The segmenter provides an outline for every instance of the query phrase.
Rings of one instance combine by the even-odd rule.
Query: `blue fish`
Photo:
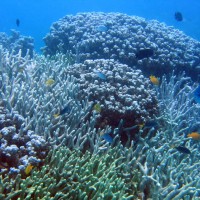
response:
[[[194,98],[197,103],[200,103],[200,84],[197,89],[196,88],[194,92],[193,95],[194,93]]]
[[[102,137],[106,142],[112,143],[113,142],[113,138],[110,136],[110,132],[103,134]]]
[[[96,30],[100,32],[106,32],[108,29],[108,27],[104,25],[100,25],[96,27]]]
[[[102,73],[97,71],[96,73],[99,78],[103,80],[106,80],[106,78],[105,74]]]
[[[179,147],[175,147],[178,151],[182,153],[189,154],[191,153],[189,149],[183,146],[177,146]]]
[[[148,128],[157,127],[158,125],[158,123],[154,120],[150,120],[146,122],[144,126],[144,127]]]
[[[68,105],[66,106],[61,110],[60,111],[59,113],[55,114],[54,115],[55,118],[59,117],[58,116],[66,114],[66,113],[69,114],[71,110],[71,109]]]

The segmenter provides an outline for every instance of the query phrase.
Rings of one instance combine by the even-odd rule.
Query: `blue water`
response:
[[[121,12],[130,15],[135,15],[149,19],[147,20],[155,19],[168,25],[179,29],[188,35],[200,41],[200,30],[199,26],[200,22],[200,1],[198,0],[125,0],[1,0],[0,7],[0,32],[10,33],[10,29],[17,29],[21,34],[34,37],[35,43],[35,47],[37,51],[44,45],[42,38],[49,32],[51,24],[64,16],[70,14],[75,14],[78,12],[100,11],[105,12]],[[181,22],[177,22],[174,18],[174,13],[177,11],[182,12],[184,20]],[[20,18],[20,26],[16,27],[16,19]]]

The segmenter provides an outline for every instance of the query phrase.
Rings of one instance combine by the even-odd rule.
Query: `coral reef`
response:
[[[50,35],[46,37],[47,46],[44,51],[52,56],[41,56],[35,55],[32,60],[27,53],[24,57],[21,50],[17,53],[4,48],[0,46],[0,174],[0,199],[31,199],[35,198],[56,199],[64,198],[69,199],[154,199],[159,200],[198,199],[200,195],[199,158],[199,142],[187,137],[190,132],[199,131],[199,104],[194,101],[193,92],[197,86],[187,76],[193,69],[195,74],[199,68],[199,57],[196,56],[199,49],[199,43],[176,30],[154,21],[148,22],[141,18],[128,16],[122,14],[87,13],[66,17],[54,24]],[[155,71],[160,68],[162,73],[175,68],[174,72],[160,78],[159,85],[152,85],[138,67],[149,69],[154,66]],[[148,59],[136,60],[135,55],[140,48],[152,48],[156,53]],[[112,128],[112,142],[107,142],[101,134],[106,132]],[[22,172],[28,163],[35,165],[29,175]],[[96,103],[100,104],[101,110],[100,114],[93,109]],[[99,126],[107,116],[110,121],[103,126]],[[176,71],[180,68],[187,71],[178,76]],[[70,55],[75,57],[77,64],[71,64]],[[47,143],[52,150],[46,158]],[[121,136],[125,133],[127,137],[125,141],[121,141]],[[149,125],[145,124],[149,119],[156,123]],[[58,50],[67,54],[54,54]],[[138,126],[143,121],[144,125]]]
[[[69,14],[53,24],[49,33],[44,39],[46,46],[42,49],[46,55],[54,55],[58,52],[67,53],[72,53],[77,62],[82,62],[87,59],[113,59],[131,67],[135,66],[141,69],[145,73],[153,73],[160,76],[173,70],[180,71],[186,71],[187,75],[191,75],[195,79],[199,79],[198,75],[200,67],[200,60],[198,55],[200,50],[200,43],[197,41],[187,36],[182,32],[166,25],[155,20],[147,21],[143,18],[117,13],[102,13],[80,13],[73,16]],[[154,52],[154,56],[147,58],[138,61],[135,56],[139,49],[151,48]]]
[[[42,161],[46,156],[49,151],[49,146],[42,136],[37,135],[33,131],[24,129],[25,125],[25,119],[20,115],[16,112],[11,113],[2,106],[0,109],[0,166],[5,169],[2,169],[1,174],[4,173],[16,174],[21,173],[23,174],[25,169],[28,164],[30,164],[34,166],[38,166],[42,164]]]
[[[148,78],[145,78],[140,70],[136,70],[132,69],[125,64],[121,64],[113,60],[99,59],[95,60],[87,60],[82,64],[76,64],[72,65],[68,68],[66,72],[76,77],[76,82],[80,85],[80,89],[77,96],[81,99],[87,97],[89,101],[99,103],[101,107],[100,117],[98,119],[98,126],[101,127],[101,123],[105,125],[104,121],[108,121],[105,123],[110,126],[117,127],[121,118],[124,120],[124,126],[130,126],[136,124],[140,124],[152,118],[156,114],[158,113],[157,100],[156,101],[155,91],[152,86]],[[106,77],[103,79],[99,78],[97,73],[101,73]]]
[[[19,51],[21,51],[22,57],[25,57],[27,53],[32,59],[34,50],[34,45],[33,43],[34,41],[32,37],[25,36],[21,35],[20,34],[19,32],[15,30],[11,30],[11,35],[9,36],[5,33],[4,32],[0,32],[0,45],[2,45],[4,49],[6,49],[15,54],[18,54]]]
[[[121,199],[132,200],[137,197],[138,180],[140,179],[140,175],[138,171],[132,167],[127,155],[122,152],[121,148],[117,147],[110,149],[104,154],[92,154],[88,152],[84,154],[77,150],[71,151],[65,147],[62,147],[53,151],[46,159],[45,165],[40,169],[34,169],[31,175],[25,179],[21,179],[20,175],[17,177],[15,183],[10,180],[1,178],[0,185],[0,198],[6,199],[44,199],[89,199],[93,200],[100,199]]]
[[[65,56],[61,55],[57,55],[55,61],[41,56],[35,57],[35,60],[30,60],[28,56],[22,58],[20,52],[16,55],[11,54],[6,50],[0,49],[1,57],[0,64],[1,74],[0,85],[1,91],[0,96],[2,100],[4,107],[11,112],[16,111],[25,119],[25,125],[24,130],[31,130],[44,138],[46,142],[53,146],[56,145],[65,145],[71,149],[75,148],[79,148],[83,151],[90,150],[91,152],[98,151],[98,147],[94,145],[99,136],[94,126],[96,117],[95,114],[89,115],[91,113],[92,105],[87,99],[78,99],[77,94],[78,96],[79,85],[75,83],[75,78],[65,73],[65,72],[69,66]],[[53,115],[57,113],[65,106],[69,106],[70,112],[56,118]],[[46,81],[50,78],[53,78],[55,82],[50,86],[46,85]]]
[[[134,143],[134,150],[130,152],[131,156],[135,159],[135,163],[139,168],[142,175],[142,179],[140,185],[140,189],[147,198],[158,199],[176,199],[174,200],[182,199],[186,200],[199,198],[200,194],[199,171],[199,146],[198,142],[194,142],[191,138],[187,138],[187,134],[195,130],[199,130],[199,119],[200,121],[199,110],[200,106],[194,103],[193,92],[195,87],[189,78],[183,76],[183,74],[179,77],[172,74],[170,79],[168,82],[164,76],[161,85],[157,92],[158,100],[161,112],[159,117],[165,124],[159,124],[159,126],[155,133],[154,127],[149,130],[147,135],[142,129],[138,134],[137,142]],[[183,146],[190,150],[191,154],[186,154],[177,150],[177,146]]]

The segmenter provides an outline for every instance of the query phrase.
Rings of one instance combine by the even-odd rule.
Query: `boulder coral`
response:
[[[75,15],[67,15],[51,25],[50,33],[48,33],[44,39],[46,45],[43,49],[43,52],[47,55],[54,55],[58,52],[67,53],[71,53],[76,61],[81,63],[87,59],[113,59],[123,64],[127,64],[130,67],[136,66],[136,67],[141,69],[145,74],[150,72],[160,76],[173,70],[177,71],[186,71],[187,75],[191,76],[195,79],[198,79],[198,75],[200,68],[200,60],[199,56],[200,46],[199,42],[189,37],[182,32],[172,27],[166,26],[166,25],[155,20],[146,20],[143,18],[135,16],[130,16],[120,13],[110,13],[95,12],[91,13],[79,13]],[[154,51],[154,55],[149,58],[145,58],[137,61],[136,54],[140,49],[145,49],[149,48]]]
[[[154,115],[158,114],[158,109],[155,91],[149,79],[144,77],[140,69],[135,70],[131,68],[126,65],[113,60],[99,59],[95,60],[85,60],[84,63],[71,65],[65,72],[77,78],[75,82],[79,85],[80,89],[77,96],[81,99],[87,97],[89,101],[94,102],[93,105],[97,103],[100,104],[101,108],[100,115],[98,119],[97,126],[98,127],[109,125],[113,127],[117,127],[121,119],[123,119],[125,127],[136,125],[144,123],[148,120],[152,119]],[[100,73],[105,76],[103,79],[97,75]]]

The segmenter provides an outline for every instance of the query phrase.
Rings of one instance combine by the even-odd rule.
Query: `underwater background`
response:
[[[2,0],[0,7],[0,199],[11,200],[25,199],[68,200],[115,200],[192,200],[200,199],[200,84],[200,33],[199,26],[200,22],[199,11],[200,5],[198,1],[111,0],[90,0],[26,1]]]
[[[88,0],[79,0],[75,1],[71,0],[59,0],[55,2],[46,0],[40,1],[36,1],[32,0],[28,1],[24,0],[16,1],[18,0],[2,0],[0,8],[0,31],[3,32],[9,33],[10,29],[17,29],[22,34],[33,37],[35,41],[35,47],[38,52],[43,45],[42,39],[49,30],[50,25],[62,17],[69,14],[75,14],[79,12],[90,12],[94,11],[103,12],[120,12],[125,13],[129,15],[134,15],[146,18],[148,20],[155,19],[161,22],[163,22],[170,26],[173,26],[183,31],[188,35],[200,41],[200,31],[198,27],[200,23],[199,11],[200,7],[200,2],[197,0],[192,1],[192,3],[188,0],[170,0],[166,1],[152,0],[151,1],[145,0],[116,0],[98,0],[94,1]],[[183,14],[184,21],[180,23],[174,19],[174,13],[178,11]],[[16,19],[20,19],[20,26],[16,28]]]

